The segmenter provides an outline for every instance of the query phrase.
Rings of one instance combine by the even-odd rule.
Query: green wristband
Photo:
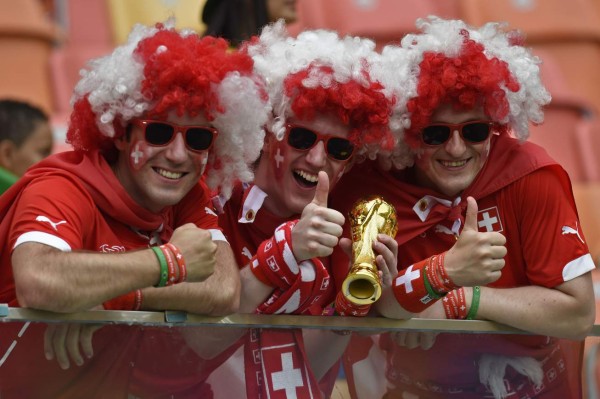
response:
[[[473,292],[471,306],[468,313],[466,318],[467,320],[471,320],[475,319],[478,310],[480,299],[480,287],[478,286],[474,286],[473,288]]]
[[[160,265],[160,278],[159,283],[154,287],[162,287],[166,286],[168,279],[168,267],[167,262],[165,256],[160,248],[156,246],[151,247],[157,257]]]
[[[431,286],[427,276],[426,270],[422,268],[421,272],[423,276],[424,281],[424,285],[428,294],[434,299],[439,299],[446,295],[441,295],[436,293]]]

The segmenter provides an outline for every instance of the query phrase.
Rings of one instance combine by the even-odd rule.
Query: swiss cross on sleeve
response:
[[[429,258],[428,259],[418,262],[399,272],[397,278],[393,281],[392,289],[395,297],[402,308],[413,313],[419,313],[435,302],[435,298],[429,294],[425,285],[424,275],[426,266],[429,262]]]

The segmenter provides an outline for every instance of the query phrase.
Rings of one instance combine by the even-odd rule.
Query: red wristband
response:
[[[419,313],[431,305],[439,298],[435,298],[427,292],[424,279],[425,267],[430,262],[430,258],[414,264],[399,272],[397,277],[393,281],[392,289],[399,304],[406,310],[413,313]]]
[[[446,295],[442,301],[447,319],[466,319],[467,315],[467,310],[464,289],[462,287],[458,289],[450,292]]]
[[[363,317],[367,315],[369,311],[371,306],[370,304],[362,305],[357,305],[351,302],[344,296],[342,292],[338,292],[335,303],[335,308],[337,313],[342,316],[350,316]]]
[[[167,262],[168,270],[168,276],[166,285],[168,286],[176,284],[178,280],[178,276],[176,276],[175,271],[176,271],[174,255],[172,253],[166,245],[162,245],[158,248],[160,248],[164,255]]]
[[[181,252],[178,247],[171,243],[166,243],[165,246],[170,249],[173,253],[178,266],[179,272],[179,279],[174,283],[181,283],[185,281],[187,277],[187,269],[185,261]]]
[[[103,303],[104,310],[140,310],[142,302],[142,292],[138,289],[127,294],[114,298]]]
[[[448,292],[445,288],[439,275],[437,270],[438,260],[438,255],[434,255],[428,259],[428,262],[425,268],[426,270],[427,277],[430,283],[432,289],[437,293],[442,294]]]
[[[135,297],[133,310],[136,311],[137,311],[141,310],[143,299],[143,294],[141,290],[142,289],[139,289],[135,291]]]
[[[445,267],[445,258],[446,252],[444,252],[438,256],[437,260],[436,271],[436,275],[438,272],[441,277],[441,283],[445,291],[447,292],[451,291],[460,287],[454,283],[447,273]]]

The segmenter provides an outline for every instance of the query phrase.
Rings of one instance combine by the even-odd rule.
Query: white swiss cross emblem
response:
[[[420,276],[420,270],[412,270],[414,265],[410,265],[406,270],[405,274],[397,278],[395,282],[397,286],[405,285],[405,290],[407,294],[411,293],[413,290],[412,281],[418,279]]]
[[[274,256],[271,256],[266,260],[268,265],[272,271],[276,272],[280,269],[276,261]]]
[[[281,359],[282,369],[283,370],[271,373],[272,385],[274,391],[285,390],[285,397],[289,399],[297,399],[296,388],[304,386],[301,369],[297,368],[294,368],[293,361],[293,357],[291,352],[281,353]]]
[[[497,207],[493,207],[478,211],[477,221],[478,225],[480,231],[491,232],[493,231],[498,232],[502,232],[503,228],[502,223],[500,219],[499,212]]]

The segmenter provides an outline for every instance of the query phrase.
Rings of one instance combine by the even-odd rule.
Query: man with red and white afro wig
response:
[[[264,141],[264,125],[271,110],[262,81],[253,71],[253,60],[246,54],[230,50],[226,40],[209,37],[202,38],[190,31],[175,31],[172,21],[152,27],[135,26],[127,42],[106,56],[89,62],[75,90],[68,140],[76,150],[53,155],[35,165],[0,199],[0,303],[58,312],[72,312],[93,309],[122,310],[176,310],[216,316],[238,311],[241,280],[231,248],[220,229],[208,185],[228,197],[235,182],[252,180],[253,174],[249,166],[258,157]],[[147,395],[179,388],[167,373],[155,371],[161,367],[180,376],[197,369],[179,363],[187,347],[173,330],[140,331],[65,324],[25,326],[12,322],[3,327],[0,353],[9,355],[0,371],[0,392],[9,396],[48,397],[85,397],[93,390],[103,396]],[[46,357],[60,363],[29,360],[43,355],[44,341]],[[33,365],[26,374],[18,372],[24,363]]]
[[[256,164],[254,185],[237,188],[219,218],[241,267],[242,293],[239,311],[250,313],[320,315],[336,298],[335,284],[331,279],[328,257],[337,245],[345,219],[341,213],[328,207],[329,192],[357,158],[374,157],[380,151],[391,151],[395,143],[388,125],[394,100],[383,93],[383,87],[370,77],[368,60],[375,55],[373,41],[353,37],[340,37],[334,32],[324,30],[306,31],[292,38],[281,21],[264,28],[261,34],[242,46],[242,50],[253,57],[256,72],[264,78],[274,114],[267,124],[268,132],[260,159]],[[290,359],[298,373],[286,386],[294,384],[296,397],[321,397],[318,381],[339,358],[348,339],[326,331],[312,332],[306,344],[301,330],[251,330],[237,343],[244,348],[244,365],[237,356],[228,359],[222,366],[225,371],[213,375],[227,375],[227,383],[212,384],[212,390],[233,397],[273,397],[280,394],[282,383],[275,380],[283,359]],[[319,354],[319,360],[309,363],[306,352]],[[256,362],[251,353],[261,352],[260,362]],[[354,311],[364,313],[369,309],[361,308]],[[232,374],[242,378],[231,379]]]
[[[360,196],[377,193],[394,203],[399,217],[397,268],[382,269],[386,287],[375,309],[383,316],[395,318],[411,317],[491,320],[536,334],[528,336],[463,336],[456,334],[406,333],[383,334],[377,342],[354,342],[346,358],[354,394],[369,392],[365,397],[399,397],[446,398],[456,394],[462,398],[503,397],[553,398],[581,396],[580,365],[581,342],[562,339],[582,340],[591,329],[595,315],[590,271],[595,268],[580,227],[568,175],[542,148],[527,141],[529,124],[543,122],[543,108],[551,99],[540,79],[539,59],[523,46],[522,36],[494,22],[475,29],[461,21],[431,17],[417,21],[418,33],[406,35],[399,46],[387,46],[374,62],[373,74],[398,100],[392,120],[399,138],[394,165],[405,170],[383,171],[375,165],[368,165],[346,177],[361,182]],[[386,381],[361,381],[361,375],[371,375],[369,357],[386,356]],[[354,186],[340,187],[340,209],[347,209],[358,195]]]
[[[129,122],[144,115],[147,120],[164,118],[170,110],[178,114],[203,115],[219,132],[208,158],[207,169],[207,181],[210,187],[219,188],[227,197],[235,180],[251,181],[253,176],[248,165],[258,157],[263,140],[262,129],[269,111],[262,84],[253,72],[251,58],[238,52],[229,52],[226,40],[211,37],[201,38],[191,30],[174,31],[172,21],[153,27],[136,25],[129,36],[128,42],[114,50],[110,55],[91,61],[82,72],[82,78],[77,85],[72,100],[74,107],[66,140],[77,150],[89,151],[99,149],[109,153],[114,149],[114,141],[124,135]]]

